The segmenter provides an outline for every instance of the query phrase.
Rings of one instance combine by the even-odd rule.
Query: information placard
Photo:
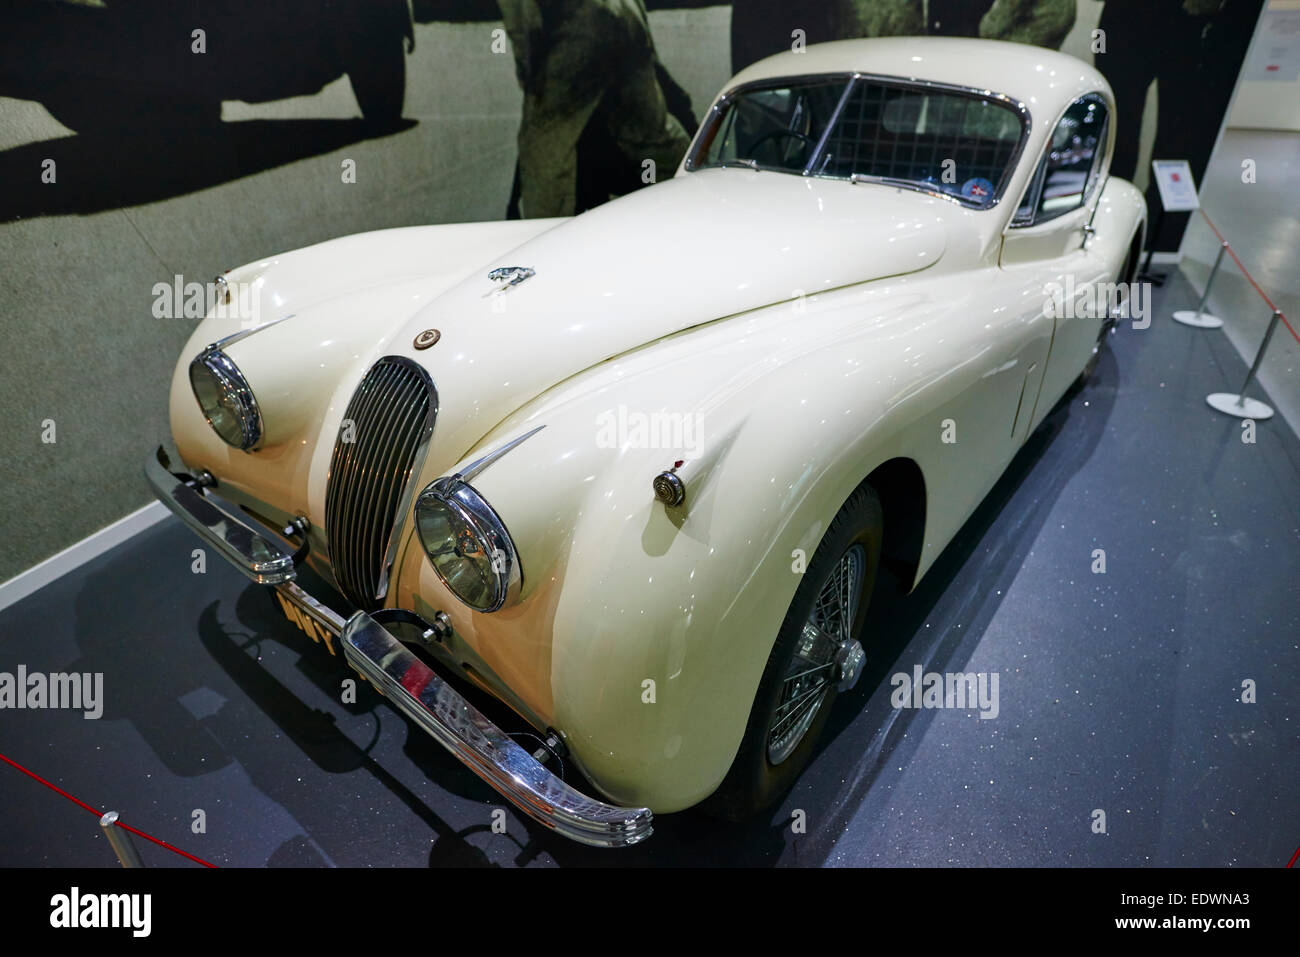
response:
[[[1199,200],[1188,160],[1152,160],[1152,166],[1163,209],[1167,212],[1185,212],[1199,209]]]

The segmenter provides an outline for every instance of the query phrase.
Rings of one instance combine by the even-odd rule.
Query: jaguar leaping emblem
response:
[[[491,270],[488,274],[488,279],[499,284],[489,295],[519,285],[535,275],[535,271],[532,267],[510,266],[503,266]]]

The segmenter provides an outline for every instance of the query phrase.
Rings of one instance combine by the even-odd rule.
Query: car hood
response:
[[[428,368],[438,388],[440,404],[437,448],[462,454],[505,416],[550,387],[601,362],[692,327],[773,304],[798,301],[832,289],[914,272],[938,262],[946,247],[952,204],[912,191],[732,168],[696,171],[619,199],[552,228],[488,263],[413,314],[388,342],[388,353],[409,355]],[[503,289],[487,275],[498,266],[533,270],[527,279]],[[440,331],[435,347],[415,351],[414,338],[429,328]]]

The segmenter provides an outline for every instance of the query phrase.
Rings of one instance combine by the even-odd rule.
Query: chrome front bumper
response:
[[[293,555],[206,497],[203,489],[214,484],[210,476],[198,478],[172,472],[162,447],[146,461],[145,473],[155,495],[206,542],[254,582],[273,586],[282,601],[297,611],[300,623],[309,619],[333,654],[333,639],[340,639],[347,663],[390,700],[392,704],[529,817],[569,839],[596,847],[621,847],[638,843],[652,834],[652,814],[648,809],[619,807],[595,800],[572,788],[511,739],[368,614],[359,610],[346,619],[316,600],[296,584]]]

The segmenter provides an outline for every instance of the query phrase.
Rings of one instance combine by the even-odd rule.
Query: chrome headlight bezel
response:
[[[263,437],[263,422],[256,398],[243,374],[229,357],[219,348],[209,347],[193,359],[188,369],[191,388],[201,412],[216,435],[232,447],[248,452],[256,447]],[[220,431],[213,420],[213,410],[205,406],[195,382],[195,373],[208,375],[221,394],[224,408],[233,414],[240,429],[239,441],[235,441]]]
[[[522,566],[512,538],[499,516],[480,494],[459,475],[439,478],[425,488],[416,499],[414,513],[416,535],[432,568],[449,591],[466,606],[483,613],[494,612],[513,603],[522,589]],[[450,518],[448,526],[457,523],[472,536],[475,543],[488,560],[483,579],[487,585],[488,595],[486,601],[476,601],[462,593],[449,579],[435,557],[435,550],[426,539],[427,522],[437,519],[433,510],[440,510]],[[446,538],[442,542],[433,544],[445,546],[438,553],[445,554]]]

